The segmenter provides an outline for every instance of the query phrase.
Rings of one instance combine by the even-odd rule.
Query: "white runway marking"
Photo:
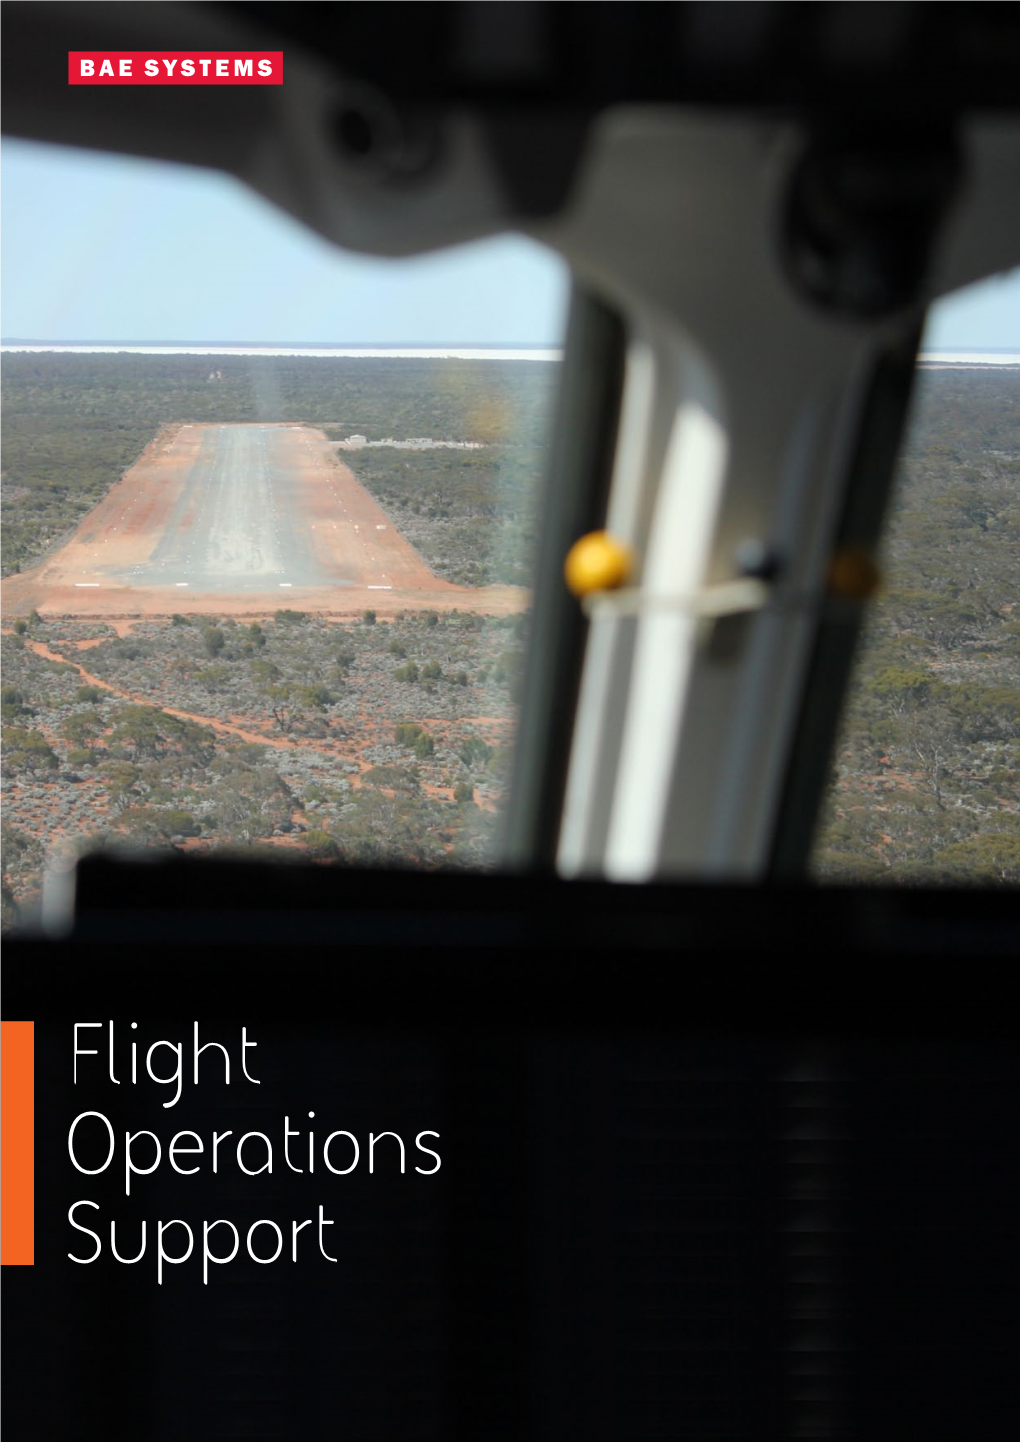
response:
[[[187,426],[199,432],[194,444],[180,447],[173,490],[149,531],[134,537],[136,513],[142,514],[148,490],[130,497],[104,535],[85,534],[75,562],[89,549],[98,563],[112,546],[111,561],[98,568],[110,581],[79,583],[82,588],[167,587],[233,595],[275,585],[282,590],[332,585],[366,587],[365,572],[374,570],[379,578],[370,589],[393,591],[406,585],[402,570],[400,586],[388,582],[378,563],[389,556],[389,543],[401,544],[397,526],[372,520],[368,509],[364,526],[354,519],[337,476],[323,466],[300,428],[202,425]],[[336,508],[320,522],[310,519],[328,494]],[[319,529],[333,530],[332,543],[317,547]],[[272,576],[292,571],[299,580],[273,583]],[[382,559],[371,550],[372,533],[385,550]],[[126,538],[132,542],[126,561],[117,562]],[[72,563],[67,570],[88,576],[89,569]],[[169,578],[184,568],[194,580]],[[140,483],[149,487],[151,478],[142,473]]]
[[[74,583],[77,588],[99,588],[100,583],[82,583]]]

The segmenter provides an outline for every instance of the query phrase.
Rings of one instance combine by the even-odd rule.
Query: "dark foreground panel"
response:
[[[1013,975],[1020,944],[1014,905],[1007,895],[568,886],[553,881],[182,865],[129,868],[96,862],[82,871],[77,932],[63,941],[15,941],[6,951],[4,1016],[36,1021],[36,1266],[5,1270],[6,1417],[14,1436],[180,1438],[509,1438],[1014,1437],[1020,1411],[1020,1085]],[[238,1229],[238,1257],[202,1270],[203,1225],[222,1219]],[[260,1219],[280,1227],[281,1257],[265,1263],[247,1255],[247,1230]],[[190,1226],[195,1251],[158,1277],[157,1228],[172,1219],[164,1250],[181,1255]],[[261,1259],[276,1247],[268,1224],[252,1237]],[[229,1253],[231,1232],[211,1232],[212,1253]]]

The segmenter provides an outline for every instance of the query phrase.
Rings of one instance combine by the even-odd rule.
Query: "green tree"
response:
[[[22,691],[12,686],[1,686],[0,691],[0,718],[5,724],[18,722],[20,718],[33,714],[32,709],[27,703],[26,697]]]
[[[268,836],[282,823],[289,822],[296,805],[295,799],[286,783],[267,766],[249,767],[228,761],[216,767],[219,774],[210,792],[216,815],[222,827],[233,839],[248,842]]]
[[[487,766],[492,755],[492,749],[478,737],[468,737],[463,742],[458,753],[460,759],[466,768],[470,770],[482,769]]]
[[[206,654],[211,659],[215,659],[225,647],[225,638],[221,630],[216,625],[210,625],[202,630],[202,639]]]
[[[32,774],[59,769],[59,761],[54,751],[39,732],[16,726],[4,727],[2,732],[4,767],[11,772],[26,772]]]
[[[950,880],[995,883],[1013,885],[1020,883],[1020,816],[1010,815],[976,835],[949,845],[939,852],[937,858],[937,866]]]
[[[61,724],[59,733],[77,747],[90,748],[94,746],[104,727],[95,712],[72,712]]]
[[[322,710],[335,703],[337,697],[319,682],[294,688],[294,693],[300,704],[306,707]]]
[[[130,762],[118,761],[110,761],[103,769],[102,779],[115,814],[127,808],[138,794],[138,785],[141,775],[140,769]]]
[[[131,704],[118,713],[112,735],[113,742],[130,750],[135,760],[164,758],[171,750],[176,750],[198,766],[204,765],[215,749],[212,735],[206,728],[196,723],[172,716],[158,708]]]

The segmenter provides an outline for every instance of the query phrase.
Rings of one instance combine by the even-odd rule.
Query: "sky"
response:
[[[522,237],[503,237],[410,260],[378,260],[339,251],[232,178],[203,170],[5,139],[0,165],[0,336],[43,341],[320,342],[338,345],[558,345],[563,337],[569,273],[556,256]]]
[[[521,237],[503,237],[413,260],[386,261],[342,253],[229,177],[196,169],[6,139],[1,154],[0,334],[6,340],[219,343],[321,343],[335,345],[558,345],[565,325],[568,273],[557,257]],[[1020,274],[1019,270],[941,301],[931,313],[923,347],[928,350],[1020,349]]]
[[[968,287],[938,302],[930,311],[922,348],[930,351],[951,350],[1007,350],[1020,353],[1020,268]]]

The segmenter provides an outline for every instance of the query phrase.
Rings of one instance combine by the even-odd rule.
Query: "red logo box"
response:
[[[283,51],[234,52],[194,51],[172,52],[107,51],[103,52],[71,51],[68,55],[68,84],[73,85],[283,85]]]

